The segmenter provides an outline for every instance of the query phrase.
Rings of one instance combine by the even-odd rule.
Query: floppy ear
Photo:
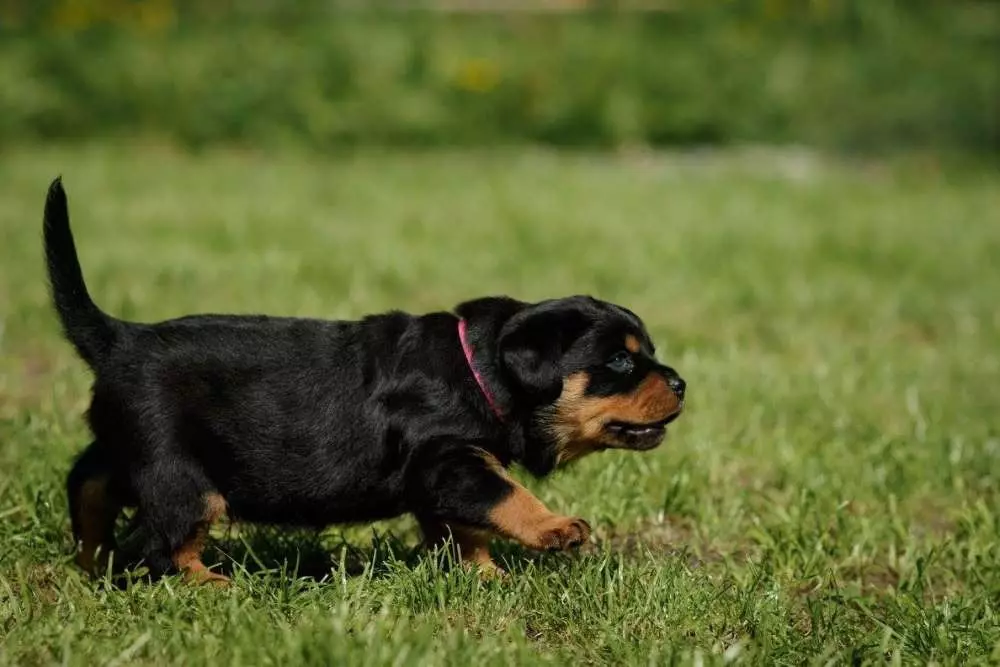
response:
[[[471,321],[497,323],[499,329],[499,324],[507,321],[518,312],[529,306],[528,303],[507,297],[484,297],[464,302],[455,307],[454,311],[460,317]]]
[[[512,317],[505,323],[498,338],[499,357],[508,376],[528,394],[543,401],[555,400],[561,389],[562,374],[561,363],[563,354],[586,330],[593,320],[579,304],[548,304],[544,303],[523,310]]]

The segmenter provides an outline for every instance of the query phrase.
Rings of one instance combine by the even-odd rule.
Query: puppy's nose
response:
[[[686,386],[686,382],[679,376],[673,375],[668,378],[668,385],[674,393],[679,399],[683,399],[685,394]]]

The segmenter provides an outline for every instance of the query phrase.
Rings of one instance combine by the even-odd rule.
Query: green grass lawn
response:
[[[985,663],[1000,658],[1000,176],[982,169],[943,170],[930,163],[848,164],[797,154],[566,156],[536,152],[365,154],[337,159],[215,151],[194,157],[162,149],[114,148],[5,151],[0,165],[0,664],[183,664],[452,665],[747,662],[752,663]],[[209,557],[235,571],[232,588],[191,588],[175,578],[114,591],[86,579],[73,566],[63,479],[73,456],[89,441],[82,415],[88,402],[88,371],[61,339],[49,305],[41,262],[40,221],[45,188],[56,173],[63,174],[85,272],[97,302],[115,315],[147,321],[206,310],[347,318],[394,307],[415,311],[446,309],[468,297],[501,292],[530,300],[582,292],[623,303],[644,317],[665,359],[689,380],[689,408],[662,447],[647,454],[604,452],[531,486],[554,509],[588,518],[596,536],[580,553],[538,556],[499,542],[494,551],[514,576],[486,584],[421,552],[411,519],[309,534],[220,525]]]

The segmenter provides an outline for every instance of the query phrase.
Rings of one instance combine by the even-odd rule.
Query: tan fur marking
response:
[[[107,551],[113,537],[114,524],[121,510],[121,505],[115,501],[109,491],[110,476],[102,476],[86,480],[80,487],[77,506],[79,514],[77,518],[80,531],[76,562],[84,570],[93,574],[99,569],[106,566],[108,555]]]
[[[634,353],[638,353],[641,349],[641,342],[633,335],[629,334],[625,336],[625,347],[629,352]]]
[[[466,566],[476,567],[485,578],[505,573],[493,560],[489,551],[490,534],[486,531],[458,525],[422,521],[421,525],[428,547],[436,546],[445,542],[451,537],[451,545],[456,559]]]
[[[590,528],[583,520],[561,516],[552,512],[525,488],[514,480],[507,476],[507,481],[512,485],[513,491],[492,509],[489,516],[490,522],[500,534],[513,539],[530,548],[539,550],[564,549],[581,544],[589,538]]]
[[[474,447],[474,449],[479,456],[481,456],[491,470],[501,476],[508,477],[507,471],[496,457],[491,453],[485,449],[478,447]]]
[[[665,378],[658,373],[650,373],[635,390],[626,395],[603,397],[586,397],[585,392],[590,380],[586,373],[580,372],[572,375],[564,380],[563,391],[546,420],[549,429],[556,441],[558,452],[558,462],[562,464],[586,455],[602,447],[624,446],[616,441],[603,427],[610,421],[621,421],[633,423],[649,423],[661,420],[677,411],[680,406],[680,401],[670,388]]]
[[[513,491],[502,501],[491,510],[489,519],[501,534],[518,540],[533,547],[535,540],[536,527],[555,515],[545,505],[522,486],[513,480],[509,480],[513,487]]]
[[[489,534],[478,530],[453,527],[454,540],[456,543],[460,560],[475,565],[486,576],[490,576],[503,573],[502,569],[493,560],[489,551]]]
[[[431,546],[442,543],[450,536],[462,563],[476,565],[483,575],[488,577],[505,574],[491,558],[488,548],[489,540],[493,532],[518,541],[525,546],[536,549],[565,549],[576,546],[586,541],[590,535],[590,526],[583,520],[556,515],[545,507],[540,501],[509,475],[497,458],[486,450],[477,448],[477,452],[492,471],[507,482],[512,488],[512,492],[496,505],[490,512],[488,519],[492,527],[491,531],[460,525],[450,525],[426,519],[419,519],[427,543]]]
[[[209,529],[213,523],[226,514],[227,510],[226,503],[223,497],[217,493],[208,493],[204,499],[205,509],[204,518],[194,528],[189,538],[173,555],[173,561],[178,570],[182,571],[187,579],[195,583],[226,583],[230,580],[223,575],[213,572],[203,563],[201,559]]]
[[[501,534],[520,540],[520,535],[525,534],[526,526],[552,514],[543,504],[508,474],[497,458],[485,450],[479,450],[487,465],[498,475],[506,480],[513,487],[514,492],[506,498],[491,511],[490,518],[491,522]]]

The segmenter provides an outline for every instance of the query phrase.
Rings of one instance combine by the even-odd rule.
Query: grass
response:
[[[107,147],[6,151],[0,161],[0,664],[425,664],[902,663],[974,664],[1000,660],[1000,418],[1000,308],[1000,175],[915,161],[851,164],[800,154],[570,156],[536,152],[362,153],[339,159],[232,152],[186,155],[159,148]],[[649,454],[604,453],[532,486],[549,505],[591,519],[596,539],[577,555],[536,556],[504,543],[494,548],[514,577],[485,584],[420,552],[411,520],[329,530],[319,535],[239,527],[219,528],[211,556],[234,570],[235,585],[226,590],[191,588],[174,579],[113,591],[74,570],[62,483],[72,457],[86,442],[87,371],[59,336],[48,304],[40,257],[40,213],[46,185],[56,173],[64,174],[85,271],[98,302],[116,315],[151,320],[201,310],[348,317],[392,307],[440,310],[474,294],[507,293],[530,299],[584,292],[625,303],[644,316],[666,359],[690,380],[690,408],[665,446]]]

